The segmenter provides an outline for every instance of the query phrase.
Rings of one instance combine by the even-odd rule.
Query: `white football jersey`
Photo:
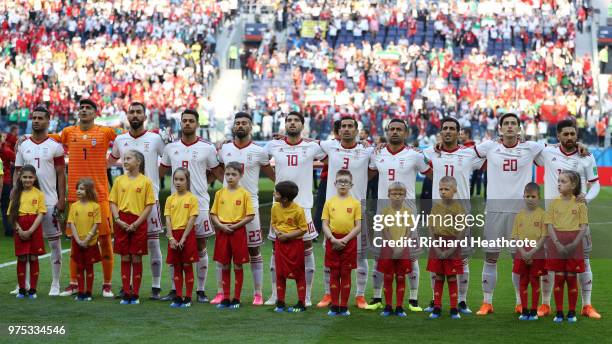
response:
[[[276,183],[283,181],[292,181],[296,183],[299,189],[298,195],[293,201],[303,208],[310,209],[313,207],[313,176],[314,160],[320,160],[325,158],[325,154],[317,143],[301,141],[294,145],[289,143],[285,140],[272,140],[266,146],[266,152],[275,162]]]
[[[496,141],[486,141],[474,147],[478,157],[487,158],[487,200],[486,209],[495,212],[506,212],[517,213],[524,206],[524,202],[515,201],[523,199],[524,188],[527,183],[531,182],[533,178],[534,163],[535,157],[543,150],[544,145],[533,141],[519,142],[514,147],[506,147],[503,143]]]
[[[169,144],[165,147],[161,162],[162,166],[171,167],[173,173],[179,167],[184,167],[189,170],[191,183],[190,188],[192,193],[198,198],[200,211],[209,211],[210,199],[208,192],[208,185],[206,171],[214,168],[218,166],[217,153],[214,145],[199,138],[198,141],[188,145],[181,140]],[[170,191],[175,192],[173,184]]]
[[[454,198],[461,200],[470,200],[470,180],[473,170],[481,168],[484,163],[485,159],[478,157],[474,149],[462,146],[458,146],[455,150],[450,151],[442,150],[439,153],[435,151],[434,147],[429,147],[423,151],[433,169],[432,190],[432,199],[440,199],[439,188],[439,182],[442,177],[447,176],[451,176],[455,178],[457,182],[457,191]]]
[[[321,148],[328,156],[328,172],[326,200],[330,199],[336,195],[336,188],[334,184],[337,172],[342,169],[350,170],[352,177],[353,185],[350,192],[352,196],[358,200],[366,200],[368,177],[368,168],[371,156],[373,152],[373,147],[366,147],[357,143],[352,147],[346,148],[342,146],[340,141],[336,140],[320,141]]]
[[[563,170],[569,170],[577,172],[580,176],[581,180],[581,191],[587,193],[587,182],[591,183],[598,180],[597,165],[593,155],[582,156],[576,151],[570,154],[565,153],[560,147],[550,146],[546,146],[538,156],[535,161],[540,166],[544,166],[545,170],[544,181],[544,190],[545,200],[552,200],[559,196],[558,185],[558,180],[559,172]]]
[[[20,144],[16,155],[15,164],[16,167],[22,167],[26,165],[32,165],[36,170],[37,177],[41,190],[45,196],[45,205],[52,206],[56,205],[58,201],[57,186],[57,176],[55,166],[59,164],[64,164],[64,150],[62,145],[50,138],[40,142],[35,142],[31,137]],[[72,187],[76,188],[76,186],[67,186]]]
[[[111,154],[115,159],[121,159],[128,150],[135,150],[140,152],[144,155],[145,161],[145,175],[150,178],[153,184],[155,199],[158,200],[160,187],[159,170],[159,158],[162,156],[165,145],[160,135],[155,133],[146,131],[145,133],[137,137],[132,136],[129,132],[117,136],[114,142]]]
[[[378,199],[389,199],[388,194],[388,189],[390,184],[397,181],[402,183],[407,187],[406,199],[415,199],[416,192],[415,190],[417,173],[427,173],[430,167],[427,163],[424,155],[420,151],[406,146],[401,150],[395,153],[391,153],[388,146],[379,152],[373,154],[369,168],[373,170],[377,170],[379,174],[378,189]]]
[[[254,209],[259,207],[258,198],[258,186],[261,167],[270,165],[268,155],[263,148],[252,142],[250,142],[247,146],[240,148],[232,142],[224,144],[218,154],[218,158],[221,163],[226,164],[230,162],[239,162],[243,167],[243,175],[240,181],[240,185],[246,189],[251,195],[253,205]],[[227,185],[224,179],[224,186],[228,186]]]

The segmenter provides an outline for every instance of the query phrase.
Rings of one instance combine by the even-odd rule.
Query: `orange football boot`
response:
[[[542,317],[550,315],[551,310],[550,305],[544,304],[542,304],[538,307],[537,312],[538,317]]]
[[[522,314],[522,306],[521,304],[517,304],[515,307],[515,313],[520,314]]]
[[[368,306],[368,304],[364,296],[357,296],[355,299],[355,303],[358,308],[363,309]]]
[[[325,294],[321,300],[317,305],[317,307],[322,308],[328,307],[331,303],[332,299],[330,294]]]
[[[493,313],[494,311],[492,304],[487,303],[483,303],[480,308],[478,312],[475,314],[480,315],[487,315]]]
[[[592,305],[586,305],[584,306],[583,307],[581,313],[584,316],[586,316],[592,319],[601,319],[601,316]]]

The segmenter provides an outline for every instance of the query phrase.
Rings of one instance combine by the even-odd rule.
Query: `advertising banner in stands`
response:
[[[317,26],[319,29],[321,34],[321,38],[325,38],[325,35],[329,24],[325,21],[305,20],[302,24],[301,33],[301,37],[306,38],[314,38],[317,31]]]

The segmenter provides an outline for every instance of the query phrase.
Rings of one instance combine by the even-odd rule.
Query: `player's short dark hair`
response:
[[[291,181],[282,181],[278,183],[277,183],[275,187],[275,189],[281,196],[281,197],[286,199],[289,201],[293,201],[297,196],[299,192],[299,188],[298,188],[297,184]]]
[[[238,119],[242,118],[246,118],[247,119],[252,123],[252,116],[245,112],[239,112],[235,114],[234,118],[234,122]]]
[[[192,109],[185,109],[181,114],[181,118],[182,120],[183,116],[187,114],[195,116],[197,122],[198,120],[199,122],[199,114],[196,110]]]
[[[351,180],[353,179],[352,174],[349,170],[343,169],[342,169],[338,171],[336,175],[336,179],[341,176],[347,176],[351,178]]]
[[[341,124],[341,120],[336,120],[335,122],[334,120],[333,127],[333,133],[335,134],[339,134],[340,124]]]
[[[558,123],[556,127],[556,131],[558,134],[561,133],[563,129],[568,127],[577,129],[576,128],[576,125],[573,120],[568,119],[558,122]]]
[[[514,117],[516,119],[519,126],[521,125],[521,123],[520,119],[517,114],[511,112],[505,113],[499,117],[499,126],[500,128],[503,124],[506,118],[510,117]]]
[[[407,126],[406,122],[401,119],[397,118],[394,118],[390,120],[390,121],[387,125],[386,131],[388,129],[392,123],[399,123],[403,124],[404,127],[406,131],[408,130],[408,126]]]
[[[238,171],[241,176],[243,175],[243,165],[240,163],[236,161],[234,161],[227,163],[225,166],[225,170],[230,169],[232,169]]]
[[[287,118],[290,116],[297,116],[302,124],[306,123],[305,122],[304,117],[300,112],[294,111],[292,111],[288,113]]]
[[[340,124],[341,126],[341,122],[345,120],[350,120],[354,122],[355,128],[358,128],[358,123],[356,119],[350,116],[343,116],[340,120]]]
[[[142,107],[144,112],[146,113],[146,107],[143,102],[133,101],[135,102],[131,102],[128,108],[128,111],[130,107],[136,106],[140,106]]]
[[[462,130],[465,134],[466,136],[467,134],[468,138],[472,138],[472,132],[471,128],[467,127],[465,128],[462,129]]]
[[[538,194],[538,198],[540,194],[540,187],[537,183],[533,182],[530,182],[526,184],[524,189],[524,193],[530,192],[534,192]]]
[[[79,105],[81,106],[86,104],[92,106],[96,111],[98,110],[97,105],[94,101],[88,98],[84,98],[86,99],[82,99],[79,101]]]
[[[460,124],[458,120],[452,117],[444,117],[443,119],[442,117],[440,124],[440,128],[442,128],[446,122],[451,122],[455,123],[456,127],[458,133],[459,132],[461,128]]]
[[[50,117],[50,112],[47,107],[40,105],[39,105],[35,107],[32,113],[36,112],[40,112],[44,113],[46,118],[49,119]]]

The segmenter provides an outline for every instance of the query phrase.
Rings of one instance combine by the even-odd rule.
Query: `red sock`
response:
[[[173,264],[174,272],[174,276],[173,276],[175,287],[176,294],[177,296],[182,298],[183,296],[183,264]]]
[[[17,263],[17,276],[18,284],[20,289],[25,289],[26,285],[25,283],[26,279],[26,277],[27,261],[18,260]]]
[[[520,298],[521,302],[521,306],[523,310],[527,310],[528,304],[528,288],[530,281],[530,277],[526,274],[520,274],[519,289]]]
[[[185,279],[185,283],[186,289],[185,297],[187,297],[191,298],[192,296],[194,281],[194,274],[193,265],[191,264],[184,264],[183,267]]]
[[[298,299],[302,304],[305,304],[306,286],[305,276],[300,278],[296,279],[296,283]]]
[[[566,279],[568,287],[568,301],[569,311],[574,311],[575,313],[577,300],[578,292],[577,278],[576,274],[567,274]]]
[[[39,276],[39,262],[37,257],[35,257],[35,260],[30,260],[30,289],[37,289],[37,284]]]
[[[330,268],[330,290],[332,301],[332,306],[339,306],[340,288],[340,269],[334,268]]]
[[[132,280],[133,288],[133,295],[137,297],[139,294],[142,278],[142,274],[143,268],[142,261],[138,261],[140,262],[132,262],[132,267],[133,271],[132,272],[133,276]]]
[[[441,307],[441,302],[444,285],[444,280],[440,280],[436,278],[434,284],[434,306],[437,307]]]
[[[132,266],[131,261],[125,261],[121,260],[121,273],[122,287],[125,295],[130,295],[130,286],[131,272],[131,268]]]
[[[277,282],[277,300],[281,302],[285,302],[286,288],[286,278],[277,274],[276,280]]]
[[[449,292],[449,299],[450,307],[451,309],[456,308],[457,308],[458,298],[458,285],[457,280],[455,275],[453,279],[447,279],[448,286]]]
[[[224,299],[230,299],[230,290],[231,276],[231,272],[230,268],[226,268],[228,269],[222,269],[222,285],[224,297]]]
[[[241,299],[241,293],[243,282],[243,275],[244,275],[242,267],[241,266],[238,270],[235,265],[234,268],[235,279],[234,286],[234,299],[239,300]]]
[[[90,294],[92,293],[93,284],[94,280],[94,273],[93,264],[87,264],[85,266],[86,280],[87,284],[86,288],[86,292]]]
[[[540,278],[537,276],[532,275],[530,278],[530,282],[532,291],[531,300],[531,309],[537,309],[539,303],[540,285]]]
[[[405,275],[403,274],[397,274],[396,277],[396,307],[403,307],[403,301],[405,293],[406,284],[405,279]]]
[[[563,310],[563,300],[564,296],[563,295],[565,280],[565,275],[563,275],[555,274],[554,283],[554,297],[556,305],[556,311],[559,312]]]
[[[385,299],[386,306],[387,305],[393,305],[393,274],[384,274],[383,284],[383,288]]]
[[[78,266],[77,264],[77,274],[76,274],[78,289],[78,293],[81,294],[85,293],[85,275],[84,277],[85,272],[85,268],[83,265],[79,264]]]
[[[340,306],[343,307],[347,307],[348,303],[348,300],[350,296],[352,280],[351,277],[352,270],[347,268],[343,269],[341,269],[340,273],[341,283]]]

